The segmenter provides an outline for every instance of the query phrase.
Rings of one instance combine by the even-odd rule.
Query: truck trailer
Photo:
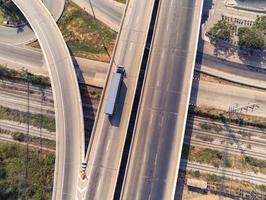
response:
[[[123,81],[123,79],[125,71],[123,66],[122,65],[118,65],[115,73],[113,73],[111,85],[108,96],[106,104],[105,113],[106,114],[110,116],[113,116],[117,102],[122,81]]]

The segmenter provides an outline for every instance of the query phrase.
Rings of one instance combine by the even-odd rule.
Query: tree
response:
[[[225,40],[230,40],[233,34],[235,27],[227,22],[223,20],[220,20],[212,27],[208,33],[214,40],[220,39]]]
[[[238,29],[239,42],[238,43],[241,49],[245,48],[252,49],[260,50],[264,50],[266,46],[266,16],[258,16],[251,28],[247,27],[243,27]]]
[[[254,29],[258,31],[263,31],[266,35],[266,16],[258,16],[255,22],[252,27]]]
[[[252,28],[244,27],[242,27],[238,29],[238,33],[239,39],[238,43],[241,49],[246,48],[250,49],[263,50],[265,47],[264,35],[263,34],[261,31],[256,31],[256,29]]]
[[[198,178],[201,176],[200,171],[196,170],[194,173],[194,176]]]

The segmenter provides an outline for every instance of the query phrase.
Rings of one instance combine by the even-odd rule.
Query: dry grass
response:
[[[190,161],[207,164],[211,165],[215,167],[223,167],[224,165],[228,168],[239,170],[242,172],[250,172],[266,174],[266,161],[264,160],[257,159],[253,158],[256,162],[247,162],[247,158],[243,155],[234,155],[229,153],[231,152],[228,152],[226,159],[224,159],[224,152],[222,151],[215,150],[206,148],[196,147],[191,146],[188,151],[188,146],[184,144],[183,148],[182,157],[185,158],[187,154],[188,156],[188,160]],[[225,164],[223,160],[227,160]],[[184,155],[183,156],[184,151],[186,155]],[[255,163],[259,163],[256,166]]]
[[[116,33],[108,27],[88,14],[75,4],[73,2],[67,1],[65,7],[65,9],[62,16],[58,22],[58,25],[62,33],[69,48],[73,55],[85,58],[103,61],[109,61],[109,57],[108,52],[111,56],[114,45],[116,37]]]
[[[74,56],[90,59],[107,62],[110,60],[110,56],[112,53],[117,33],[113,31],[108,27],[106,25],[95,19],[71,1],[67,1],[65,7],[63,14],[59,20],[58,25],[69,48],[71,54]],[[30,47],[40,48],[38,41],[29,44]]]

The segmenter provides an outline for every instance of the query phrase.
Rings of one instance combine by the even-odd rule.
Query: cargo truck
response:
[[[118,65],[115,73],[113,73],[111,85],[108,96],[106,104],[105,113],[106,114],[110,116],[110,118],[114,114],[120,89],[123,79],[125,71],[124,67],[122,65]]]

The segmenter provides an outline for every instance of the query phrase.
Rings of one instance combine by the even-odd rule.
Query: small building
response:
[[[197,188],[204,190],[208,189],[207,188],[207,182],[205,181],[196,179],[188,178],[187,181],[187,186]]]

